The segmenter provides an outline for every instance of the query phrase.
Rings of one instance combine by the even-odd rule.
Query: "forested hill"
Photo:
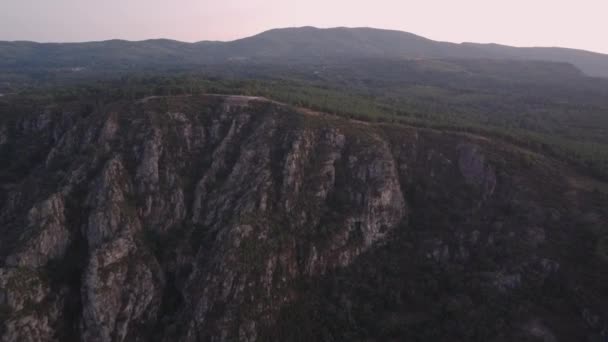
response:
[[[229,42],[209,42],[187,43],[163,39],[133,42],[120,40],[80,43],[64,43],[0,42],[0,69],[31,68],[90,68],[94,69],[117,68],[182,67],[206,64],[223,63],[227,61],[273,61],[313,63],[348,58],[427,59],[444,58],[473,59],[503,59],[540,60],[571,63],[589,76],[608,77],[608,55],[579,50],[560,48],[518,48],[506,46],[465,43],[459,44],[435,41],[406,32],[365,28],[342,28],[320,29],[309,27],[270,30],[254,36]]]

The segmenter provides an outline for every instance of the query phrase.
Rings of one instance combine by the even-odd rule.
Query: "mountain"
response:
[[[230,61],[253,62],[267,61],[311,63],[345,59],[376,58],[389,59],[507,59],[538,60],[571,63],[588,75],[598,77],[608,77],[608,55],[579,50],[559,48],[519,48],[504,46],[466,43],[460,44],[434,41],[406,32],[368,28],[342,28],[320,29],[311,27],[270,30],[254,36],[229,42],[200,42],[191,44],[168,40],[152,40],[136,42],[114,41],[63,44],[22,42],[0,42],[0,69],[21,68],[66,68],[83,67],[103,69],[110,68],[189,67],[202,64],[225,63]]]
[[[607,332],[608,185],[587,177],[563,162],[495,138],[454,131],[357,121],[292,107],[258,97],[197,96],[151,97],[137,101],[121,101],[95,108],[78,102],[56,103],[0,123],[0,333],[3,341],[324,341],[351,340],[472,341],[601,341]]]
[[[227,43],[225,51],[234,56],[263,57],[297,59],[304,59],[316,57],[323,58],[341,58],[345,57],[370,58],[438,58],[453,57],[457,58],[486,57],[491,55],[478,52],[474,52],[478,49],[451,43],[440,43],[409,33],[396,31],[367,28],[347,28],[319,29],[311,27],[270,30],[255,36]]]

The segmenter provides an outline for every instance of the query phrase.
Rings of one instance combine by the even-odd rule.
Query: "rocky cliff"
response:
[[[304,341],[317,340],[524,341],[600,341],[608,336],[608,220],[606,185],[582,176],[562,163],[506,143],[472,135],[401,126],[356,122],[317,113],[303,112],[259,98],[203,96],[147,99],[136,103],[119,103],[87,111],[71,106],[56,106],[4,124],[0,128],[0,180],[0,331],[2,341]]]

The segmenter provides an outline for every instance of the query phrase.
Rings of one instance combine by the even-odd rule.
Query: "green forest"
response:
[[[362,60],[339,64],[271,65],[234,64],[223,66],[212,66],[197,72],[191,70],[173,71],[157,70],[142,72],[119,73],[105,72],[81,75],[62,75],[54,71],[21,75],[18,81],[9,82],[5,74],[4,84],[12,84],[11,92],[0,98],[2,121],[18,117],[54,103],[76,103],[86,110],[92,110],[117,101],[134,101],[151,96],[170,96],[212,94],[226,94],[260,96],[294,106],[359,120],[419,126],[445,130],[455,130],[490,136],[566,160],[597,177],[608,178],[608,80],[583,76],[560,64],[523,62],[477,62],[454,60],[394,61]]]

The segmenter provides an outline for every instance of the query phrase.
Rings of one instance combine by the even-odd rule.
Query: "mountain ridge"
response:
[[[597,77],[608,77],[608,55],[584,50],[556,47],[515,47],[497,44],[465,43],[455,43],[436,41],[408,32],[364,27],[352,28],[342,27],[323,29],[307,26],[301,27],[271,29],[252,36],[230,41],[202,41],[191,43],[168,39],[151,39],[139,41],[116,40],[76,43],[41,43],[22,41],[0,41],[0,68],[23,67],[49,68],[54,67],[71,67],[75,65],[116,67],[122,65],[161,65],[174,66],[223,63],[234,60],[245,61],[283,61],[305,63],[313,63],[347,58],[418,59],[495,59],[538,60],[573,64],[587,75]]]

